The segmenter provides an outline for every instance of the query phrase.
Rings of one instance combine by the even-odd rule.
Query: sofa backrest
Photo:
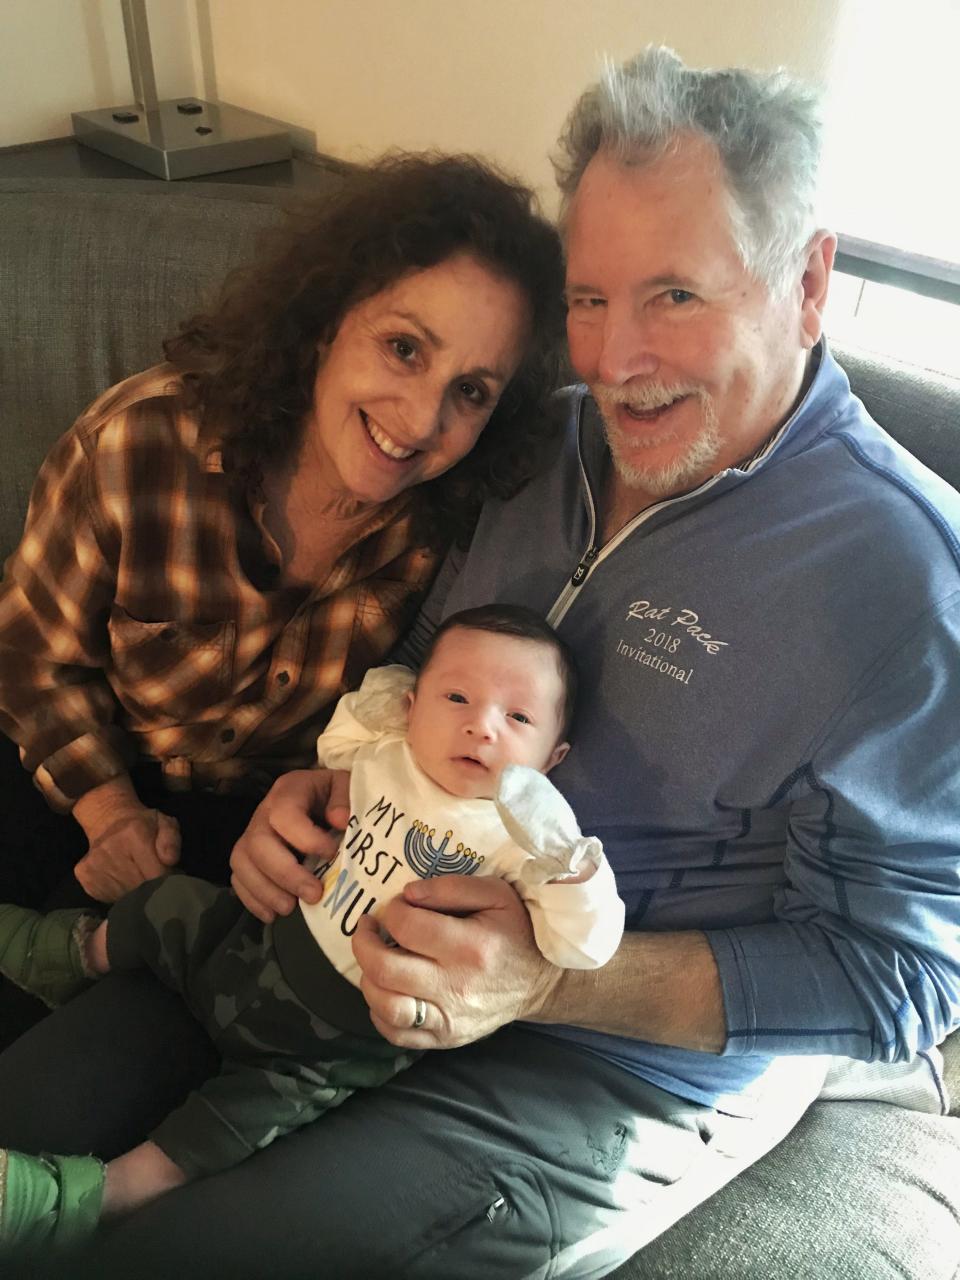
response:
[[[290,190],[205,184],[182,187],[136,180],[6,180],[0,181],[0,427],[4,440],[0,482],[0,555],[5,556],[18,541],[33,479],[48,449],[92,399],[108,386],[163,359],[160,343],[214,291],[231,268],[251,260],[259,233],[281,220],[283,203],[290,200]]]
[[[960,490],[960,379],[899,362],[887,357],[834,343],[830,345],[834,355],[846,371],[853,389],[874,419],[924,463],[946,479],[955,488]]]
[[[0,484],[0,558],[18,542],[32,481],[48,448],[101,390],[162,358],[160,341],[216,289],[229,270],[250,260],[261,232],[281,221],[283,207],[297,197],[289,190],[211,183],[180,185],[134,180],[0,179],[0,429],[4,436]],[[856,351],[834,349],[872,415],[923,461],[960,489],[960,382]]]

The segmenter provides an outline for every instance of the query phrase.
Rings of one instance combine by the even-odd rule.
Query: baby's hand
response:
[[[554,884],[567,884],[574,885],[583,883],[591,879],[597,869],[596,865],[592,862],[587,862],[585,859],[581,864],[580,868],[576,873],[557,876],[547,881],[547,883]]]

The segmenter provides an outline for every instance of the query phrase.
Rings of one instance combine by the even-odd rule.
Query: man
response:
[[[569,122],[558,167],[565,203],[571,361],[588,386],[564,393],[569,429],[550,468],[510,504],[487,507],[469,552],[446,567],[411,642],[411,652],[444,614],[493,599],[534,605],[554,623],[577,655],[583,692],[572,752],[554,774],[586,831],[601,836],[627,907],[627,935],[616,957],[598,973],[560,973],[537,956],[520,903],[500,885],[450,877],[419,883],[382,918],[394,947],[366,920],[353,939],[373,1022],[396,1045],[462,1050],[429,1055],[402,1078],[247,1166],[269,1209],[283,1276],[313,1246],[336,1275],[438,1275],[602,1275],[780,1140],[820,1090],[828,1054],[891,1065],[915,1063],[959,1022],[956,709],[960,698],[960,499],[871,424],[821,342],[821,318],[836,241],[813,221],[818,134],[811,97],[782,77],[688,71],[668,50],[649,50],[583,95]],[[327,777],[298,774],[281,781],[234,853],[234,883],[243,901],[266,921],[316,892],[287,849],[328,853],[331,841],[306,819],[327,800]],[[233,1176],[132,1220],[107,1241],[105,1259],[182,1238],[227,1270],[267,1247],[250,1207],[253,1189]],[[374,1236],[357,1219],[361,1203],[379,1223]]]

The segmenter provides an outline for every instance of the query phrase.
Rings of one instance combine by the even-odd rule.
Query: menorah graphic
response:
[[[410,867],[423,879],[445,874],[473,875],[480,863],[475,851],[468,848],[460,841],[452,851],[447,852],[448,845],[453,836],[453,831],[447,831],[438,845],[434,844],[435,828],[428,828],[427,824],[415,819],[404,839],[404,855]]]

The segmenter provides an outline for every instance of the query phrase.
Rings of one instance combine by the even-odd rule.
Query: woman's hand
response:
[[[354,936],[353,951],[363,973],[361,985],[374,1025],[392,1044],[413,1049],[453,1048],[477,1040],[511,1021],[535,1014],[564,973],[544,958],[535,944],[530,918],[520,898],[506,881],[497,877],[464,877],[450,875],[407,884],[403,895],[388,903],[378,921],[362,915]],[[389,946],[380,936],[380,923],[397,945]],[[418,1027],[413,1026],[421,1000],[424,1022]]]
[[[98,901],[112,902],[147,880],[163,875],[180,859],[180,832],[176,819],[142,805],[129,778],[122,776],[111,780],[85,794],[74,806],[73,814],[84,830],[89,843],[88,853],[75,865],[74,874],[84,891]]]
[[[232,886],[245,907],[264,923],[270,923],[278,916],[291,913],[299,897],[310,903],[317,902],[321,890],[315,877],[301,865],[300,856],[315,856],[327,862],[334,856],[349,815],[349,772],[322,770],[298,770],[279,777],[256,810],[248,826],[234,848],[230,858]],[[333,831],[319,825],[315,819],[322,817]]]

